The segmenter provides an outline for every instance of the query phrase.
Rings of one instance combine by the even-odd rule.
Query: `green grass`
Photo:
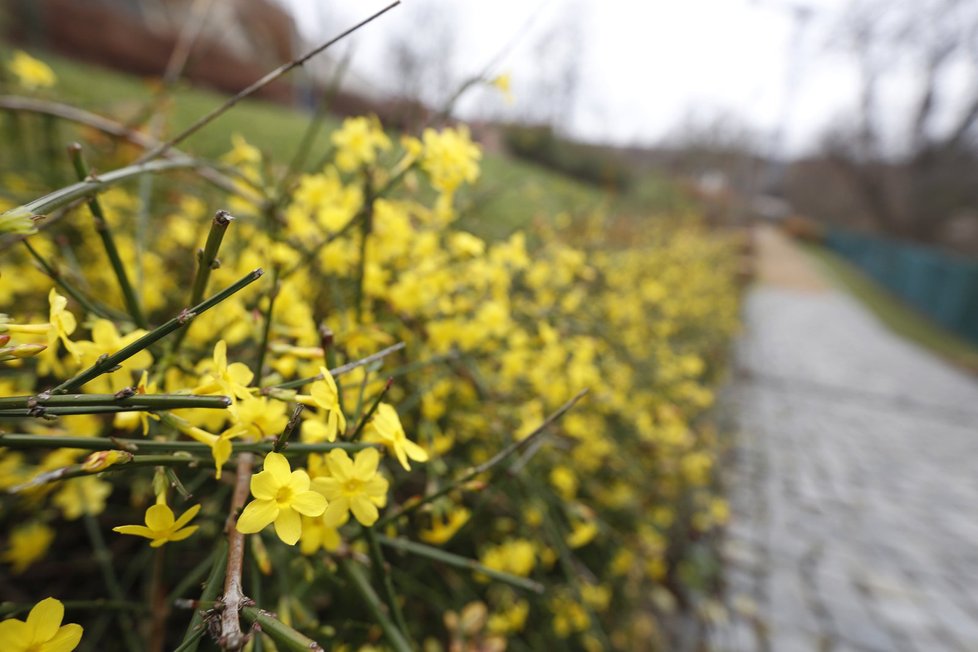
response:
[[[308,114],[277,104],[250,99],[241,103],[180,145],[187,151],[204,158],[214,158],[231,149],[231,134],[240,133],[252,144],[269,154],[274,160],[287,162],[302,140],[308,121]],[[101,67],[80,63],[52,54],[45,53],[40,55],[54,70],[59,79],[53,93],[57,99],[90,111],[123,120],[129,120],[146,115],[155,102],[153,80],[118,73]],[[223,103],[228,96],[212,91],[180,84],[174,91],[169,108],[165,111],[167,132],[172,135],[190,125],[198,118]],[[326,143],[324,134],[340,123],[330,116],[312,149],[313,153],[322,151]]]
[[[820,246],[804,244],[804,250],[827,272],[827,276],[858,299],[875,314],[877,318],[895,333],[928,349],[957,365],[978,374],[978,348],[946,330],[899,300],[840,256]]]
[[[612,208],[630,213],[670,212],[680,206],[679,194],[671,183],[651,174],[643,176],[628,195],[619,196],[536,165],[504,155],[485,154],[479,182],[460,196],[463,212],[460,226],[490,239],[503,237],[537,219],[551,219],[561,212],[577,217]],[[292,157],[304,136],[310,114],[290,107],[250,99],[242,102],[183,143],[181,148],[200,157],[215,158],[231,149],[231,135],[238,133],[266,153],[277,163],[286,164]],[[78,62],[52,53],[35,52],[55,70],[59,82],[48,96],[118,120],[143,121],[156,101],[153,81]],[[227,96],[205,89],[181,85],[174,91],[166,112],[166,133],[172,135],[222,103]],[[340,123],[338,118],[328,117],[312,147],[308,161],[319,161],[326,150],[329,131]]]

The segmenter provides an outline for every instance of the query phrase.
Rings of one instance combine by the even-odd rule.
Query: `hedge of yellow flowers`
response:
[[[245,640],[251,649],[426,650],[654,649],[666,646],[670,618],[709,594],[709,540],[728,514],[714,482],[718,439],[707,418],[738,312],[731,247],[688,220],[632,218],[629,238],[612,237],[609,216],[591,214],[561,228],[547,218],[492,243],[458,226],[459,194],[478,182],[481,153],[464,126],[425,130],[420,138],[391,139],[374,118],[349,118],[333,135],[330,162],[305,174],[288,175],[240,136],[218,166],[226,190],[207,189],[192,177],[154,176],[155,192],[141,192],[138,184],[106,185],[39,221],[12,199],[0,222],[17,224],[0,237],[0,429],[0,523],[4,572],[19,580],[0,584],[3,613],[31,611],[28,620],[0,622],[0,637],[24,636],[36,613],[44,613],[46,632],[72,644],[27,649],[73,649],[79,630],[58,631],[64,610],[85,629],[80,644],[103,649],[235,649]]]

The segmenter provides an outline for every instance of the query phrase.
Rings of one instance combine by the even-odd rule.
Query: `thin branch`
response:
[[[88,207],[94,219],[95,229],[101,240],[105,251],[120,288],[127,309],[135,324],[140,328],[144,329],[148,327],[145,317],[140,306],[137,294],[130,280],[117,246],[111,229],[96,195],[92,195],[88,201]],[[77,142],[69,145],[68,152],[79,181],[84,181],[90,177],[90,170],[84,158],[81,145]]]
[[[419,543],[403,538],[392,538],[377,534],[377,539],[380,544],[400,551],[409,553],[451,566],[472,571],[525,590],[540,594],[544,592],[544,585],[536,581],[487,567],[476,560],[444,551],[439,548]]]
[[[345,31],[336,37],[322,44],[300,57],[282,65],[247,87],[207,114],[203,116],[174,137],[143,155],[136,163],[143,163],[152,160],[164,154],[171,147],[179,143],[230,109],[243,99],[258,91],[293,69],[302,65],[310,59],[400,4],[398,0]]]
[[[219,540],[216,545],[211,571],[204,585],[199,603],[212,603],[217,597],[222,584],[220,580],[226,564],[228,552],[227,541]],[[204,613],[199,609],[194,612],[182,643],[177,649],[181,652],[196,652],[200,639],[206,631],[204,624]]]
[[[196,168],[202,165],[199,161],[187,159],[156,161],[131,165],[101,174],[97,178],[89,178],[84,181],[61,188],[32,201],[7,211],[7,213],[25,211],[33,215],[46,215],[56,209],[69,204],[78,199],[86,198],[125,181],[147,174],[152,174],[165,171]]]
[[[211,450],[207,444],[195,441],[170,441],[162,440],[109,438],[82,436],[52,436],[28,434],[0,434],[0,447],[12,449],[44,449],[65,448],[79,450],[118,450],[162,453],[169,452],[207,453]],[[356,451],[368,448],[378,448],[382,444],[343,442],[336,441],[315,443],[293,442],[281,451],[284,455],[297,454],[322,453],[337,449]],[[265,453],[272,452],[274,448],[274,441],[256,442],[245,442],[231,441],[232,453]]]
[[[362,569],[358,563],[350,559],[339,558],[337,563],[347,576],[353,587],[359,594],[379,625],[383,629],[388,642],[395,652],[411,652],[411,647],[404,635],[386,613],[386,609],[367,579]]]
[[[304,635],[277,619],[274,614],[253,606],[247,606],[242,609],[243,616],[256,627],[255,628],[271,637],[274,641],[285,649],[294,652],[323,652],[323,648],[320,644]]]
[[[488,460],[468,470],[459,478],[433,493],[412,502],[406,503],[392,513],[380,519],[374,526],[379,529],[416,510],[420,507],[433,501],[465,485],[480,475],[493,469],[518,452],[527,448],[546,431],[548,427],[557,421],[581,399],[587,394],[588,390],[584,389],[577,394],[544,420],[536,429],[523,439],[513,442]]]
[[[228,518],[225,527],[228,544],[228,553],[224,587],[224,593],[221,599],[222,607],[219,643],[224,650],[240,651],[249,638],[241,631],[239,615],[242,608],[249,605],[250,601],[244,594],[242,588],[242,569],[244,557],[244,547],[245,535],[238,531],[236,526],[238,515],[243,508],[249,494],[249,484],[252,476],[253,454],[245,452],[238,457],[237,477]]]
[[[9,95],[0,95],[0,109],[49,115],[87,126],[115,137],[123,139],[144,149],[148,149],[161,145],[160,141],[126,125],[70,105],[41,99]],[[252,204],[259,205],[263,202],[261,197],[246,190],[207,161],[196,161],[201,168],[197,172],[203,179],[228,192],[236,194]],[[171,148],[164,156],[169,159],[178,159],[193,160],[190,156],[179,150]]]
[[[118,365],[134,355],[147,348],[157,341],[192,322],[196,317],[238,292],[262,276],[263,270],[259,268],[251,272],[235,283],[196,306],[188,310],[184,310],[180,314],[114,353],[101,358],[94,364],[74,377],[63,382],[53,389],[52,393],[67,393],[80,387],[95,378],[113,369]]]
[[[330,374],[335,378],[347,373],[359,367],[367,365],[382,359],[402,349],[407,345],[403,342],[399,342],[382,350],[358,360],[346,364],[331,370]],[[295,389],[319,380],[323,379],[322,373],[317,375],[280,384],[268,389]]]

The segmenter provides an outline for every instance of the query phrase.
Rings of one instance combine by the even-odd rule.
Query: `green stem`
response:
[[[295,652],[322,652],[324,648],[316,642],[275,618],[271,613],[253,606],[248,606],[241,610],[242,615],[250,622],[259,626],[262,632],[269,635],[274,641],[285,649]]]
[[[500,571],[488,567],[473,559],[450,553],[435,547],[415,542],[402,538],[392,538],[381,535],[375,535],[380,544],[395,549],[420,556],[458,568],[470,570],[487,576],[491,578],[534,593],[543,593],[545,587],[539,582]]]
[[[597,614],[589,604],[582,598],[579,583],[579,574],[574,567],[572,554],[561,532],[548,508],[543,516],[544,528],[557,551],[561,568],[578,601],[583,607],[588,615],[591,630],[602,645],[602,649],[613,649],[607,634],[601,624]]]
[[[294,409],[292,414],[285,428],[279,437],[276,438],[272,448],[273,452],[279,453],[289,445],[289,441],[292,436],[299,425],[300,421],[300,417],[304,409],[304,405],[298,403]]]
[[[12,449],[40,449],[63,448],[82,450],[117,450],[155,452],[159,453],[170,452],[209,453],[211,449],[207,444],[195,441],[167,441],[144,439],[128,439],[79,436],[51,436],[27,434],[0,434],[0,447]],[[336,449],[356,451],[368,448],[375,448],[378,444],[345,442],[326,442],[316,443],[294,442],[282,450],[283,454],[302,454],[327,452]],[[232,453],[249,452],[266,453],[274,451],[275,442],[240,442],[232,441]]]
[[[369,171],[365,171],[363,220],[361,222],[360,254],[358,264],[358,272],[356,278],[354,299],[355,305],[356,323],[361,325],[362,321],[364,286],[366,267],[367,247],[373,224],[374,200],[372,185],[370,179]]]
[[[126,166],[60,189],[6,212],[27,211],[34,215],[46,215],[56,209],[67,205],[78,199],[93,195],[122,182],[147,174],[172,170],[197,168],[202,163],[189,159],[174,160],[154,161]]]
[[[227,396],[171,394],[137,394],[122,398],[115,394],[66,394],[54,395],[42,393],[38,395],[5,397],[0,398],[0,410],[18,409],[40,407],[75,406],[128,406],[150,410],[157,409],[206,408],[225,409],[232,403]]]
[[[367,365],[384,358],[391,354],[403,349],[405,345],[404,341],[395,344],[364,358],[346,364],[331,370],[330,374],[335,378],[345,374],[359,367]],[[275,389],[293,389],[302,387],[323,378],[322,373],[317,375],[287,382],[274,386]]]
[[[119,602],[124,602],[128,601],[115,574],[112,554],[109,550],[103,537],[96,517],[86,509],[83,516],[85,529],[91,543],[95,560],[101,571],[107,589],[114,601]],[[143,646],[137,635],[134,623],[127,613],[119,613],[119,620],[126,647],[133,652],[138,652]]]
[[[393,378],[388,378],[383,389],[379,393],[369,408],[360,420],[353,432],[349,437],[349,441],[356,441],[359,436],[366,425],[377,410],[393,383]]]
[[[589,391],[585,389],[581,391],[544,420],[536,429],[523,439],[513,442],[487,461],[469,469],[462,476],[436,491],[413,502],[406,503],[390,514],[380,519],[374,526],[379,529],[416,510],[420,507],[431,502],[456,490],[470,482],[480,475],[494,469],[520,451],[528,447],[545,432],[547,428],[560,418],[575,405]]]
[[[173,318],[117,352],[102,358],[89,368],[72,378],[65,381],[53,389],[52,393],[67,393],[81,386],[104,373],[108,372],[121,363],[173,332],[184,327],[205,311],[218,304],[261,277],[263,272],[260,268],[253,271],[232,285],[203,302]]]
[[[118,317],[108,310],[98,306],[90,300],[77,288],[63,277],[60,271],[43,258],[37,250],[30,243],[26,238],[23,242],[25,246],[46,275],[85,310],[90,313],[108,319],[114,319]]]
[[[269,293],[269,302],[268,309],[265,315],[261,341],[259,345],[255,373],[256,384],[260,387],[269,341],[273,315],[274,305],[279,293],[278,271],[277,267],[272,270],[272,287]]]
[[[196,305],[202,300],[212,270],[221,267],[217,256],[226,231],[234,218],[227,211],[218,210],[212,220],[204,248],[197,251],[197,268],[192,286],[191,295],[189,305]],[[167,358],[172,358],[184,340],[188,329],[184,329],[175,336],[167,354]]]
[[[166,603],[171,605],[185,593],[199,583],[213,565],[217,550],[212,550],[201,562],[181,578],[179,583],[170,591],[166,598]]]
[[[13,486],[5,490],[10,494],[16,494],[52,482],[65,480],[73,478],[121,470],[125,468],[136,467],[181,465],[188,464],[207,464],[210,460],[200,457],[191,457],[167,455],[147,455],[143,456],[135,456],[124,462],[119,462],[106,468],[98,470],[91,470],[84,468],[83,464],[77,464],[64,467],[45,472],[24,483]]]
[[[0,410],[0,419],[6,418],[21,419],[25,417],[51,417],[84,414],[112,414],[126,412],[147,411],[142,406],[65,406],[58,407],[23,409]]]
[[[364,530],[368,546],[369,554],[375,577],[380,583],[384,590],[386,602],[397,626],[403,634],[408,634],[409,631],[401,609],[397,594],[394,588],[390,572],[380,547],[375,531],[369,527]]]
[[[216,544],[216,549],[210,573],[204,585],[200,600],[201,603],[213,603],[216,599],[223,586],[223,576],[226,564],[228,549],[226,540],[220,539]],[[181,652],[196,652],[200,639],[206,630],[204,626],[204,617],[202,608],[198,608],[194,612],[181,645],[178,649]]]
[[[383,604],[366,577],[363,571],[357,563],[349,559],[339,558],[337,562],[365,603],[368,609],[383,630],[390,646],[397,652],[411,652],[412,648],[405,636],[389,617]]]
[[[121,601],[100,599],[92,600],[64,600],[62,603],[66,611],[83,610],[106,611],[147,611],[146,605],[129,601]],[[0,606],[0,617],[11,618],[28,612],[34,607],[34,603],[24,603],[2,602]]]
[[[138,298],[130,280],[120,255],[110,227],[97,197],[93,194],[88,201],[88,206],[93,217],[96,230],[103,244],[105,251],[118,282],[128,311],[139,328],[146,329],[148,325],[139,303]],[[68,146],[68,151],[79,181],[84,182],[91,175],[83,156],[81,145],[76,142]]]

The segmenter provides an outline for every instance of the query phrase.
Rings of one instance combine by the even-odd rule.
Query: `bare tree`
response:
[[[947,221],[978,204],[978,6],[973,0],[916,0],[912,3],[894,3],[883,0],[859,0],[853,4],[842,25],[840,44],[856,58],[861,78],[859,104],[855,122],[835,129],[825,136],[824,151],[843,173],[878,227],[890,233],[923,241],[936,241]],[[896,118],[894,107],[883,100],[883,86],[896,76],[915,81],[915,91],[909,114]]]

